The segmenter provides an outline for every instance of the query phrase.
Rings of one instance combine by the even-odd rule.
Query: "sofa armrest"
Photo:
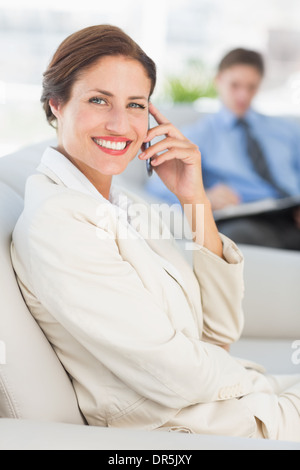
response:
[[[243,337],[247,337],[279,339],[300,339],[300,291],[299,287],[300,269],[300,252],[245,245],[238,245],[245,257],[245,297],[244,301],[245,323]],[[178,206],[170,228],[184,256],[192,267],[192,258],[193,253],[187,248],[189,240],[181,237],[188,225],[183,219],[182,212]],[[161,200],[150,195],[140,186],[136,184],[129,188],[150,203],[163,204]],[[169,227],[170,222],[169,213],[160,212],[162,217]],[[125,187],[127,186],[121,181]]]
[[[300,252],[291,251],[244,245],[238,245],[245,258],[244,278],[245,282],[245,296],[243,304],[245,315],[245,325],[243,333],[244,338],[288,339],[292,340],[300,339],[300,291],[299,287],[300,269]],[[186,259],[192,267],[192,251],[186,251],[186,240],[176,240]]]
[[[239,247],[243,253],[245,258],[245,297],[244,302],[245,322],[244,337],[269,338],[281,338],[300,339],[300,291],[299,287],[300,269],[300,252],[274,249],[269,248],[240,245]]]
[[[300,444],[288,442],[274,441],[259,439],[202,435],[175,432],[145,431],[135,429],[106,428],[58,423],[41,422],[26,420],[0,419],[0,450],[112,450],[104,456],[116,457],[116,450],[149,450],[145,458],[153,454],[154,450],[179,450],[182,456],[182,450],[189,450],[189,456],[192,450],[300,450]],[[137,455],[133,452],[129,455]]]

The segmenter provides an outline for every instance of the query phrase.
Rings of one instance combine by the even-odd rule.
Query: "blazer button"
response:
[[[219,398],[222,399],[227,399],[232,398],[232,392],[231,387],[225,387],[219,391]]]

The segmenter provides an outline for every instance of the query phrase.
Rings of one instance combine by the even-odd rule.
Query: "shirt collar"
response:
[[[221,125],[228,129],[232,128],[236,125],[238,118],[233,112],[223,105],[222,106],[219,112],[217,113],[216,118]],[[251,125],[252,124],[256,121],[257,113],[251,108],[249,108],[247,112],[245,114],[243,118]]]
[[[57,150],[49,146],[43,153],[40,164],[37,169],[38,171],[42,172],[45,167],[55,174],[64,185],[71,189],[93,196],[102,202],[115,204],[118,199],[122,197],[122,192],[113,185],[112,184],[110,189],[109,200],[103,197],[102,195],[83,173],[67,158]]]
[[[174,266],[164,258],[157,254],[154,248],[147,243],[140,232],[140,228],[134,222],[128,212],[128,208],[134,201],[126,192],[112,184],[108,200],[99,193],[95,187],[75,165],[71,161],[58,151],[49,146],[44,152],[37,170],[45,174],[45,170],[49,170],[68,188],[87,194],[96,198],[102,202],[110,205],[112,209],[116,214],[121,222],[126,225],[128,235],[136,239],[138,238],[142,240],[146,247],[152,251],[166,271],[168,271],[186,290],[186,285],[183,278]],[[138,225],[140,225],[139,220]]]

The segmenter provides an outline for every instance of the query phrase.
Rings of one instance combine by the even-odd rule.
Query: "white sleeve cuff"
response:
[[[223,244],[223,255],[228,264],[237,264],[241,263],[244,259],[244,258],[242,253],[234,242],[223,234],[219,233],[221,239]],[[218,258],[220,258],[216,255],[215,255],[204,247],[194,242],[193,245],[193,249],[198,249],[202,251],[206,251],[210,253],[210,255],[215,256]]]

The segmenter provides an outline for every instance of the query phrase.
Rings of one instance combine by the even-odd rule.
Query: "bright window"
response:
[[[159,75],[157,100],[164,100],[164,83],[169,75],[181,76],[190,61],[198,61],[206,71],[212,74],[222,54],[232,48],[242,46],[256,49],[264,53],[267,60],[268,72],[263,89],[258,101],[266,112],[294,114],[300,110],[300,39],[300,2],[296,0],[225,0],[86,0],[82,2],[63,0],[0,0],[0,156],[28,144],[55,137],[55,133],[46,122],[40,102],[42,75],[55,49],[66,36],[79,29],[93,24],[108,23],[119,26],[135,39],[157,63]]]

